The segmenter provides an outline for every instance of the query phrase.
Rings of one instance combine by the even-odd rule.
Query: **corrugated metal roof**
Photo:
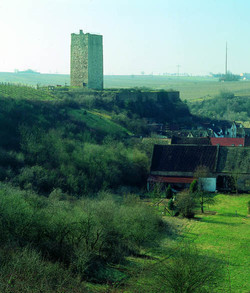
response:
[[[214,170],[216,162],[217,146],[213,146],[203,145],[202,146],[196,145],[155,145],[154,148],[151,167],[151,171],[179,172],[194,172],[198,166],[206,166],[212,171]]]

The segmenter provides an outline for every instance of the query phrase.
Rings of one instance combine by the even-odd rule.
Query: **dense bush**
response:
[[[55,188],[60,188],[65,192],[75,195],[81,195],[107,188],[116,188],[121,185],[140,186],[144,184],[146,178],[149,162],[148,157],[141,151],[136,148],[127,147],[122,143],[118,143],[111,140],[99,145],[92,143],[85,143],[77,142],[66,139],[57,131],[52,130],[47,133],[42,134],[38,137],[31,136],[27,139],[27,134],[22,140],[22,148],[28,166],[21,169],[19,174],[16,179],[18,185],[25,189],[30,188],[36,192],[48,194]]]
[[[185,244],[180,246],[172,258],[166,260],[159,265],[155,272],[157,276],[159,292],[179,293],[182,292],[198,293],[203,292],[218,292],[218,279],[221,282],[224,277],[223,262],[209,255],[201,255],[193,244]]]
[[[132,276],[130,281],[131,287],[126,291],[137,292],[178,293],[207,293],[224,292],[223,282],[226,278],[225,265],[224,260],[216,257],[211,253],[205,252],[201,253],[194,243],[195,242],[178,242],[177,246],[171,246],[171,251],[166,250],[164,255],[160,259],[153,262],[148,262],[144,268],[136,275]],[[140,281],[138,283],[138,276]]]
[[[30,246],[29,248],[37,251],[48,260],[53,261],[58,261],[70,267],[75,272],[89,278],[94,265],[101,263],[104,268],[107,263],[118,263],[123,261],[125,256],[139,253],[142,247],[150,245],[156,245],[162,228],[162,222],[153,209],[142,204],[132,204],[126,200],[124,202],[115,200],[108,194],[102,194],[99,199],[90,199],[69,201],[61,200],[55,193],[48,198],[40,197],[32,193],[18,190],[6,185],[1,185],[0,194],[0,243],[2,248],[8,245],[14,248]],[[95,276],[98,280],[98,269]]]
[[[190,185],[189,190],[190,193],[194,193],[198,191],[198,182],[195,178],[195,181],[194,179]]]
[[[0,139],[0,180],[8,180],[26,190],[31,190],[47,196],[55,188],[60,188],[63,192],[77,196],[81,196],[107,188],[115,189],[123,185],[141,187],[145,185],[145,180],[149,165],[149,157],[135,145],[122,143],[119,133],[110,135],[108,130],[91,129],[82,121],[67,114],[73,109],[80,108],[81,102],[67,98],[56,99],[49,101],[27,100],[21,99],[0,98],[0,136],[5,139]],[[144,126],[142,120],[138,120],[130,129],[140,132]],[[128,119],[126,125],[130,124]]]
[[[0,291],[4,292],[21,293],[19,292],[32,293],[38,293],[42,292],[51,293],[72,292],[76,293],[84,292],[88,292],[81,280],[80,276],[74,275],[67,269],[58,263],[53,263],[45,260],[41,255],[41,254],[28,247],[14,249],[7,246],[0,249],[0,259],[1,263],[0,274]]]
[[[193,218],[195,214],[195,209],[197,206],[197,199],[191,194],[187,191],[182,191],[184,192],[179,193],[176,198],[176,208],[180,214],[184,217],[189,218]]]
[[[123,89],[112,91],[106,91],[101,94],[96,93],[92,94],[79,91],[80,92],[65,93],[65,97],[69,97],[73,98],[84,107],[92,109],[100,109],[108,111],[114,111],[116,114],[121,113],[127,113],[128,116],[135,115],[134,118],[152,118],[159,122],[171,122],[174,120],[178,120],[184,117],[188,119],[191,116],[187,105],[182,102],[181,99],[169,99],[166,92],[163,90],[158,93],[157,97],[144,94],[142,90],[136,88],[132,89]]]
[[[166,190],[166,197],[167,199],[171,199],[173,196],[173,192],[170,184],[169,184]]]
[[[228,92],[222,92],[214,98],[201,101],[201,102],[190,103],[189,105],[192,113],[197,115],[204,116],[214,119],[224,119],[233,121],[234,120],[245,121],[249,121],[250,117],[250,97],[241,97],[236,96],[232,93]]]

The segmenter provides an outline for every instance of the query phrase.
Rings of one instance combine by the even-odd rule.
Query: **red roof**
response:
[[[193,183],[191,182],[195,179],[194,178],[186,177],[172,177],[156,176],[149,176],[148,181],[154,182],[169,183]]]
[[[229,146],[244,146],[245,142],[245,139],[243,138],[234,138],[220,137],[222,138],[211,137],[210,140],[212,145]]]

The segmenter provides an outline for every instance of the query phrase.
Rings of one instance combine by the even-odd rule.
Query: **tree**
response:
[[[162,188],[163,190],[163,184],[159,182],[156,182],[154,185],[152,192],[152,195],[150,195],[154,198],[161,198],[163,194]]]
[[[171,246],[171,251],[166,250],[164,253],[165,257],[155,262],[146,263],[144,269],[140,270],[140,282],[138,282],[138,274],[132,276],[131,284],[133,284],[134,292],[180,293],[201,293],[224,292],[223,287],[223,283],[225,276],[224,262],[220,259],[216,258],[212,254],[207,251],[205,252],[198,249],[193,242],[185,242],[180,243],[180,241],[176,247]]]
[[[196,195],[199,201],[200,209],[201,207],[201,212],[204,213],[204,206],[205,204],[209,204],[211,205],[215,204],[214,194],[208,193],[210,192],[205,192],[201,190],[197,192]]]
[[[189,218],[193,218],[195,214],[195,209],[197,205],[197,202],[195,197],[187,191],[183,191],[177,195],[176,202],[176,208],[180,214],[184,217]]]
[[[219,81],[238,81],[240,78],[240,76],[232,73],[228,71],[227,73],[222,75],[219,79]]]
[[[175,255],[170,260],[166,261],[159,267],[159,272],[155,273],[160,277],[160,282],[162,287],[160,292],[185,293],[213,292],[217,289],[218,285],[224,277],[222,267],[223,265],[221,261],[209,255],[201,255],[198,251],[196,247],[192,244],[187,243],[187,244],[182,245]]]
[[[167,206],[169,214],[172,216],[176,215],[176,207],[175,202],[173,198],[171,198],[168,202]],[[166,207],[165,208],[166,210]]]
[[[189,189],[190,193],[194,193],[198,191],[198,182],[195,178],[195,181],[194,179],[190,185],[190,188]]]
[[[203,165],[199,165],[199,167],[198,165],[194,172],[194,177],[199,179],[200,178],[206,178],[210,176],[211,175],[210,170],[207,166]]]
[[[173,193],[172,189],[170,185],[169,184],[166,190],[166,197],[167,199],[171,199],[173,197]]]
[[[236,193],[237,195],[239,191],[239,186],[238,182],[239,180],[240,174],[239,170],[235,169],[237,170],[233,170],[231,173],[231,177],[232,187]]]
[[[203,179],[211,176],[209,168],[201,165],[197,167],[194,173],[194,177],[198,178],[198,183],[196,187],[195,186],[195,182],[192,187],[192,189],[190,184],[190,193],[197,198],[198,201],[201,209],[201,213],[204,213],[204,205],[207,204],[214,204],[215,200],[214,199],[214,195],[204,190],[204,186]],[[195,190],[196,188],[196,192]]]
[[[174,210],[175,209],[175,205],[173,199],[170,199],[168,203],[168,206],[169,210]]]

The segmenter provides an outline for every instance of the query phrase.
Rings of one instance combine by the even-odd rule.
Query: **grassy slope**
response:
[[[194,242],[202,254],[208,254],[220,259],[225,263],[225,282],[219,285],[220,288],[218,292],[226,292],[249,293],[250,283],[249,265],[250,263],[250,218],[247,214],[247,203],[250,199],[250,195],[240,195],[240,196],[220,194],[216,196],[216,203],[214,206],[206,207],[204,216],[199,214],[195,220],[190,220],[178,218],[172,218],[167,216],[166,220],[182,232],[180,233],[186,238],[180,237],[167,237],[163,240],[161,248],[154,248],[144,252],[153,259],[133,257],[128,258],[129,262],[119,266],[119,270],[126,273],[128,277],[123,284],[115,284],[112,292],[157,292],[158,285],[156,276],[153,269],[158,266],[158,262],[164,259],[168,261],[169,256],[174,254],[183,240],[188,239]],[[107,286],[89,284],[89,287],[95,292],[108,292]]]
[[[53,100],[57,99],[57,98],[47,91],[39,90],[36,89],[31,87],[24,86],[8,85],[0,84],[0,97],[18,99],[35,100],[44,101]]]
[[[96,129],[101,131],[110,133],[111,135],[114,134],[120,134],[124,135],[131,134],[128,130],[112,121],[111,120],[108,115],[103,114],[99,112],[94,111],[96,112],[85,110],[86,109],[82,109],[78,110],[71,110],[69,113],[72,118],[81,121],[85,122],[88,127],[92,129]]]
[[[209,209],[218,212],[214,215],[209,215],[207,214],[200,216],[200,221],[190,221],[187,236],[192,239],[195,239],[195,243],[203,250],[208,250],[214,253],[214,255],[223,257],[228,263],[228,273],[231,279],[232,292],[249,292],[250,284],[250,273],[249,269],[250,261],[250,219],[247,215],[247,203],[250,199],[250,195],[239,196],[217,195],[217,204]],[[229,283],[225,285],[229,288]]]
[[[127,129],[116,123],[111,120],[111,116],[105,113],[99,112],[97,110],[93,111],[88,111],[84,109],[76,110],[72,108],[69,112],[71,118],[77,121],[81,121],[85,122],[87,126],[93,130],[98,130],[102,131],[111,135],[114,134],[120,134],[121,136],[125,136],[132,133],[127,130]],[[58,99],[58,98],[48,91],[25,86],[9,85],[0,84],[0,98],[10,98],[20,100],[43,101],[49,102]]]

